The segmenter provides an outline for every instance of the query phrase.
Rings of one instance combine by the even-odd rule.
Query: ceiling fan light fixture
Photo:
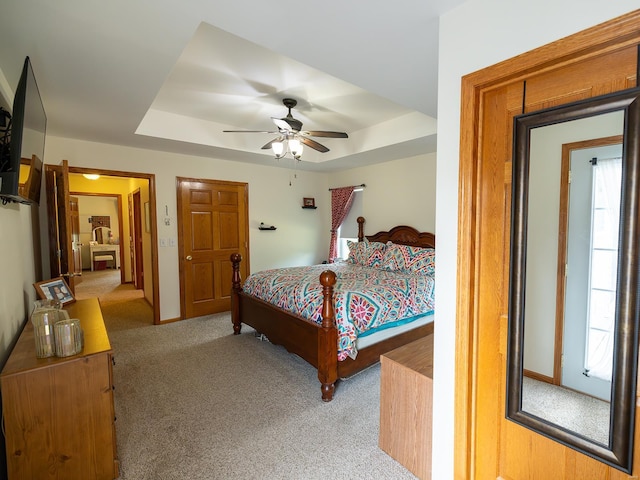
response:
[[[290,151],[294,158],[299,159],[301,155],[303,150],[303,146],[299,139],[295,138],[288,140],[288,142]]]
[[[272,150],[276,158],[281,158],[284,154],[285,153],[284,144],[282,141],[275,141],[271,143]]]
[[[348,138],[347,133],[334,131],[322,131],[318,130],[308,131],[302,131],[302,122],[294,118],[290,110],[297,105],[297,100],[290,98],[284,98],[283,103],[289,110],[287,116],[283,118],[270,117],[277,127],[277,131],[239,130],[223,130],[223,132],[230,133],[265,133],[278,135],[275,139],[261,147],[264,150],[271,148],[276,159],[280,159],[288,153],[296,160],[300,160],[303,152],[303,144],[316,151],[323,153],[330,151],[327,147],[310,138],[314,136],[332,138]]]

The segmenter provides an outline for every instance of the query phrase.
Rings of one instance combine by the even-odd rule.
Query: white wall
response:
[[[441,17],[439,61],[437,187],[436,229],[438,237],[438,269],[436,273],[436,340],[434,348],[434,410],[433,437],[439,440],[433,443],[433,479],[453,479],[453,456],[455,365],[455,344],[458,188],[460,125],[460,86],[462,76],[569,35],[637,8],[637,0],[622,0],[615,2],[603,2],[599,0],[566,0],[562,1],[542,0],[535,2],[506,2],[502,0],[471,0]]]
[[[13,203],[5,205],[0,205],[0,367],[3,366],[17,337],[29,315],[33,307],[33,301],[37,298],[32,284],[41,280],[42,271],[39,254],[39,240],[38,207]]]
[[[363,207],[362,214],[365,219],[365,234],[373,234],[382,230],[388,230],[395,225],[409,225],[421,231],[435,232],[436,164],[436,154],[427,154],[417,156],[329,174],[329,188],[365,184],[366,188],[362,191]]]
[[[158,238],[177,238],[176,209],[176,177],[204,178],[243,182],[249,185],[250,271],[288,266],[320,263],[327,256],[330,226],[329,187],[366,183],[363,213],[367,219],[367,232],[371,233],[404,223],[422,230],[434,231],[435,179],[435,155],[431,154],[393,161],[331,174],[305,172],[298,169],[293,178],[293,169],[237,163],[208,158],[188,156],[48,136],[45,156],[46,163],[57,164],[63,159],[68,160],[70,166],[156,174]],[[158,247],[158,262],[160,297],[160,316],[162,320],[177,318],[179,313],[178,247]],[[314,210],[301,209],[303,197],[313,197],[318,208]],[[276,231],[258,231],[260,222],[276,226]],[[165,226],[165,211],[169,212],[170,226]]]
[[[329,235],[318,235],[318,232],[329,231],[328,187],[326,174],[312,173],[297,170],[297,178],[292,178],[292,186],[288,185],[294,170],[269,166],[251,165],[208,158],[180,155],[48,136],[45,155],[46,163],[57,164],[64,159],[68,160],[70,166],[155,174],[157,199],[158,238],[177,238],[176,199],[176,176],[184,177],[245,182],[249,185],[250,271],[284,266],[320,263],[328,250]],[[158,260],[161,320],[178,318],[180,314],[178,259],[178,247],[158,247]],[[315,197],[318,208],[314,210],[301,209],[303,197]],[[260,222],[275,225],[278,230],[265,232],[257,230]],[[165,225],[164,220],[166,210],[169,214],[170,226]]]
[[[12,347],[33,308],[33,302],[37,297],[32,283],[43,280],[42,264],[40,254],[40,224],[38,207],[12,203],[3,206],[0,201],[0,369],[4,365]],[[14,94],[1,69],[0,72],[0,106],[10,111]],[[0,472],[4,461],[0,460]],[[42,234],[46,237],[46,231]]]

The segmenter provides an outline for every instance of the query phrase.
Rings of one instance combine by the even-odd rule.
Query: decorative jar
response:
[[[34,301],[34,309],[31,315],[31,321],[33,325],[36,350],[36,356],[39,358],[47,358],[55,355],[54,324],[59,321],[65,318],[65,312],[61,310],[61,303],[56,300],[43,299]]]

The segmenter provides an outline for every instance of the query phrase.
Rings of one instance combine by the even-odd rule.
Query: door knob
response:
[[[187,255],[189,256],[186,256],[186,260],[190,260],[188,261],[192,260],[192,256],[191,255]]]

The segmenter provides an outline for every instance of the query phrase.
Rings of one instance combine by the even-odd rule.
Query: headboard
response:
[[[365,236],[370,241],[386,243],[388,241],[398,244],[421,247],[435,248],[435,234],[428,232],[418,232],[415,228],[408,226],[403,225],[394,227],[388,231],[381,231],[375,234]],[[358,217],[359,242],[365,238],[363,226],[365,221],[363,217]]]

